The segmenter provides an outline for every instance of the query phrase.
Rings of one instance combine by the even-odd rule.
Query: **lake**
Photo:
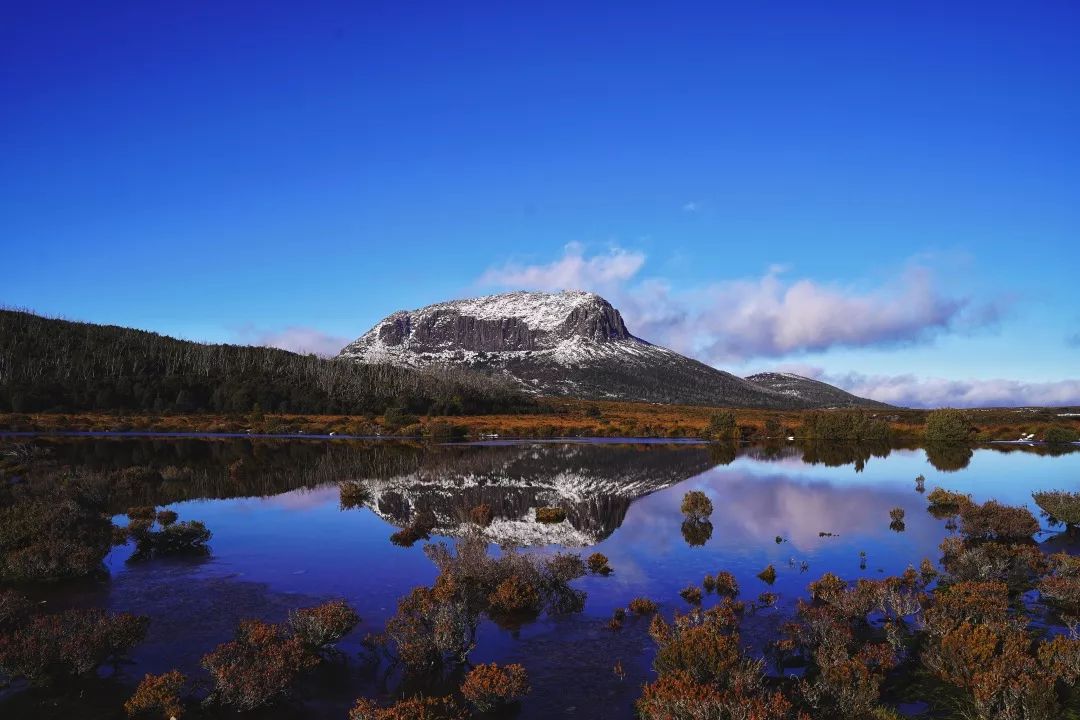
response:
[[[231,637],[236,623],[249,617],[281,622],[291,608],[344,597],[362,617],[361,625],[340,644],[340,660],[306,678],[295,702],[267,713],[273,717],[344,717],[358,695],[389,698],[403,688],[436,691],[453,685],[454,678],[423,685],[361,658],[363,635],[379,632],[409,589],[434,582],[437,572],[419,542],[408,548],[390,543],[390,536],[424,511],[437,520],[430,542],[449,542],[466,530],[470,508],[487,503],[495,518],[486,531],[493,544],[512,544],[540,554],[566,550],[607,555],[613,574],[585,576],[572,584],[587,594],[583,611],[508,628],[483,620],[472,662],[519,662],[527,668],[533,690],[513,716],[524,718],[630,718],[642,684],[655,678],[647,619],[632,618],[617,632],[606,625],[613,611],[638,595],[650,597],[667,613],[688,608],[678,591],[724,569],[734,574],[747,602],[767,590],[778,594],[777,606],[752,613],[743,626],[744,641],[759,650],[790,614],[809,582],[828,570],[848,580],[898,574],[925,558],[937,562],[940,542],[953,531],[926,511],[925,493],[917,492],[916,476],[925,476],[925,492],[938,487],[1031,508],[1035,489],[1078,490],[1080,453],[1049,454],[1037,449],[1012,446],[983,447],[957,457],[930,457],[921,449],[761,446],[726,447],[691,443],[587,441],[428,445],[389,441],[134,438],[34,440],[52,462],[98,470],[148,466],[161,470],[161,482],[128,486],[112,510],[123,525],[124,504],[165,506],[185,520],[201,520],[213,531],[210,555],[203,557],[132,562],[132,543],[114,548],[105,561],[109,577],[30,589],[31,595],[53,607],[98,607],[150,616],[148,636],[117,675],[78,692],[83,716],[111,717],[142,674],[178,668],[198,677],[200,656]],[[2,717],[46,717],[64,705],[47,691],[0,693]],[[711,528],[686,528],[679,504],[688,490],[702,490],[712,500]],[[1066,536],[1043,521],[1038,540],[1047,550],[1070,549]],[[548,526],[534,521],[534,509],[547,506],[564,508],[566,521]],[[357,481],[367,493],[358,507],[343,503],[339,483]],[[890,509],[905,510],[904,528],[890,527]],[[777,571],[772,586],[756,576],[769,564]]]

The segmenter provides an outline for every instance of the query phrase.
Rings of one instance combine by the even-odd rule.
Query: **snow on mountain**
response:
[[[747,376],[747,380],[762,387],[788,396],[818,407],[843,407],[860,406],[882,408],[890,408],[887,404],[859,397],[829,384],[793,373],[779,372],[765,372]]]
[[[707,471],[713,462],[703,447],[673,445],[652,447],[646,454],[631,446],[565,446],[537,444],[487,448],[482,454],[474,448],[449,448],[444,453],[458,453],[401,473],[359,479],[366,492],[365,505],[389,523],[403,527],[420,512],[434,517],[436,534],[454,536],[467,532],[470,509],[486,503],[495,519],[484,531],[492,542],[521,546],[560,545],[578,548],[595,544],[619,528],[632,501]],[[535,508],[560,507],[568,517],[560,523],[545,524],[535,521]]]

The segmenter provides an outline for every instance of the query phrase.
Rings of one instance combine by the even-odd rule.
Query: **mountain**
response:
[[[893,407],[888,404],[859,397],[826,383],[799,375],[791,373],[764,372],[748,376],[747,380],[768,390],[784,394],[817,407],[849,407],[858,406],[885,409]]]
[[[440,303],[411,311],[398,311],[381,321],[359,339],[345,347],[338,357],[365,363],[383,363],[412,368],[440,366],[466,367],[509,378],[533,394],[602,399],[778,409],[821,407],[814,400],[768,388],[714,368],[632,335],[618,310],[597,294],[575,291],[555,293],[517,292]]]

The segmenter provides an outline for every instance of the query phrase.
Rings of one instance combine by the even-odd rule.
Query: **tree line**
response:
[[[383,414],[388,408],[419,414],[475,414],[530,411],[536,402],[505,381],[459,368],[419,370],[302,355],[272,348],[190,342],[135,329],[54,319],[16,310],[0,310],[0,411],[31,412],[118,411],[162,414],[196,412],[232,413],[267,412],[318,414]]]

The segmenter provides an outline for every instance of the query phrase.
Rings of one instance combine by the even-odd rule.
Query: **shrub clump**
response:
[[[961,533],[970,541],[987,540],[1017,540],[1028,539],[1039,530],[1038,522],[1027,508],[1003,505],[993,500],[980,505],[971,502],[960,509]]]
[[[1044,436],[1044,441],[1048,444],[1065,444],[1080,441],[1080,434],[1076,429],[1062,426],[1056,426],[1048,429]]]
[[[716,593],[722,597],[727,597],[733,599],[737,597],[739,593],[739,585],[734,575],[728,571],[720,571],[715,576],[713,580]]]
[[[200,521],[171,522],[158,530],[152,529],[153,525],[142,520],[136,520],[129,523],[128,532],[137,545],[132,560],[142,560],[160,556],[193,555],[200,555],[209,553],[207,544],[212,537],[211,531]]]
[[[450,697],[418,697],[401,700],[389,707],[381,707],[373,701],[365,698],[359,698],[349,713],[349,720],[465,720],[468,714]]]
[[[771,585],[775,582],[777,575],[775,567],[770,563],[764,570],[758,573],[757,577],[767,584]]]
[[[954,444],[961,444],[969,442],[974,432],[974,428],[970,418],[964,411],[948,408],[933,411],[928,414],[925,427],[925,438],[928,443],[949,445]]]
[[[899,507],[893,507],[889,512],[890,519],[895,522],[902,522],[905,517],[905,512],[903,508]]]
[[[519,699],[530,692],[526,670],[520,664],[513,664],[501,666],[492,663],[478,665],[469,672],[461,686],[461,693],[478,712],[484,713],[489,712]]]
[[[1060,491],[1045,491],[1033,493],[1033,499],[1051,524],[1065,524],[1068,528],[1080,527],[1080,493]]]
[[[202,665],[210,674],[214,684],[210,697],[212,701],[243,711],[249,711],[269,704],[286,693],[300,675],[318,664],[318,657],[309,651],[299,637],[290,635],[280,626],[259,621],[245,621],[237,628],[234,640],[222,644],[202,658]]]
[[[641,616],[650,615],[658,609],[657,603],[650,599],[645,597],[638,597],[631,600],[629,604],[629,609],[635,614]]]
[[[703,598],[702,589],[694,585],[690,585],[679,592],[680,596],[688,603],[692,605],[700,605]]]
[[[973,504],[970,495],[949,491],[942,488],[934,488],[927,496],[929,513],[938,518],[957,516],[963,508]]]
[[[590,555],[587,560],[587,565],[591,574],[610,575],[613,571],[609,564],[609,560],[606,555],[598,552]]]
[[[131,697],[124,704],[124,710],[129,717],[160,717],[166,720],[179,720],[185,711],[182,696],[188,679],[184,674],[175,669],[160,675],[146,674]]]
[[[535,508],[535,518],[537,522],[548,524],[562,523],[566,518],[566,510],[556,507]]]
[[[65,579],[91,576],[103,572],[103,560],[113,545],[113,527],[99,498],[75,485],[69,485],[60,491],[24,498],[0,508],[0,580],[17,582]]]
[[[16,616],[7,622],[9,629],[0,633],[0,676],[11,680],[23,678],[33,685],[44,685],[65,677],[92,675],[102,664],[120,661],[145,635],[148,619],[126,613],[112,615],[98,609],[80,610],[71,609],[57,614]]]
[[[346,635],[361,621],[356,611],[343,600],[333,600],[314,607],[297,609],[290,612],[288,622],[293,635],[310,651],[317,651],[330,647],[339,641]]]
[[[714,508],[711,501],[705,493],[701,491],[694,490],[686,493],[681,503],[680,509],[684,516],[689,520],[700,521],[705,521],[712,513]]]

